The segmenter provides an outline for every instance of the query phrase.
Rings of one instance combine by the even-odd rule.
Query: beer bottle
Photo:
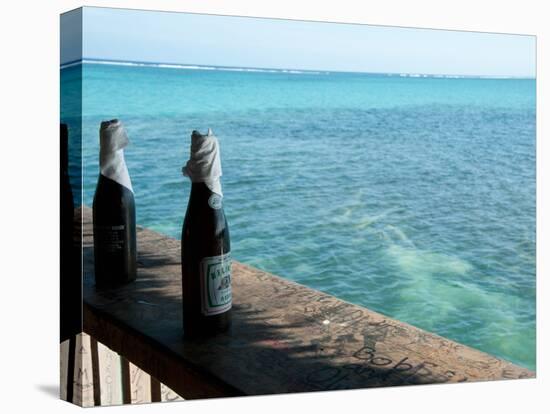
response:
[[[130,179],[124,158],[123,148],[127,146],[129,142],[126,132],[121,122],[116,119],[102,122],[100,128],[100,173],[93,201],[93,231],[96,286],[111,286],[118,285],[135,280],[137,263],[136,244],[136,227],[134,195]]]
[[[61,123],[60,128],[60,341],[62,342],[73,337],[81,331],[82,317],[81,311],[82,307],[82,298],[80,250],[73,241],[74,221],[74,205],[73,194],[70,181],[69,164],[69,133],[67,124]]]
[[[184,335],[189,337],[210,335],[225,331],[230,326],[232,302],[230,240],[229,231],[222,204],[223,195],[221,190],[220,177],[222,175],[218,141],[209,128],[207,135],[203,135],[196,131],[192,132],[190,158],[183,170],[183,174],[189,177],[192,182],[190,196],[182,229],[181,243],[183,314]]]

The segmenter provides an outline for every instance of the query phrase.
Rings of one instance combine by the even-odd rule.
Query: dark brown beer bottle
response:
[[[223,197],[220,184],[221,168],[218,141],[210,129],[205,136],[194,130],[191,139],[191,156],[182,172],[192,180],[191,192],[183,225],[181,242],[183,310],[184,335],[189,337],[210,335],[225,331],[230,326],[232,302],[230,240],[229,231],[222,204]]]
[[[136,225],[134,195],[124,157],[123,149],[129,142],[126,132],[121,122],[116,120],[101,122],[100,133],[100,173],[93,202],[93,223],[95,274],[96,286],[114,286],[126,283],[136,279],[137,256],[136,247]]]
[[[69,162],[69,132],[67,124],[60,124],[60,249],[60,342],[72,338],[82,330],[82,302],[81,255],[81,249],[73,240],[75,230],[74,221],[75,205],[70,181]]]

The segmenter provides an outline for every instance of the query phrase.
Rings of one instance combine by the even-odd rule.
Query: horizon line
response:
[[[98,64],[118,66],[151,67],[170,69],[199,70],[238,71],[247,72],[280,73],[295,74],[313,74],[317,75],[339,73],[390,76],[421,78],[437,78],[458,79],[462,78],[471,79],[495,79],[536,80],[536,76],[492,75],[477,75],[445,73],[394,72],[381,72],[329,70],[313,69],[279,68],[214,65],[187,63],[163,62],[131,60],[108,59],[93,57],[82,57],[82,58],[70,61],[64,63],[60,63],[61,70],[81,64]]]

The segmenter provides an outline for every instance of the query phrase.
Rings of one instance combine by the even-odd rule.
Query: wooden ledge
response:
[[[496,380],[535,377],[534,372],[372,311],[235,261],[233,265],[233,324],[230,332],[205,340],[184,340],[182,336],[180,249],[179,241],[138,226],[138,280],[126,286],[110,290],[96,290],[94,283],[93,249],[91,209],[84,207],[83,211],[84,331],[164,383],[186,399],[242,395],[256,395],[417,384]]]

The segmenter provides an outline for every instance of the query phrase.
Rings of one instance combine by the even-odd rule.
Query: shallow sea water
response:
[[[119,117],[126,125],[131,142],[125,155],[135,191],[138,223],[179,239],[191,185],[180,171],[188,157],[191,130],[212,128],[219,139],[222,153],[224,206],[231,231],[233,258],[533,369],[535,365],[535,80],[514,79],[455,79],[333,73],[274,73],[156,68],[84,64],[83,98],[83,202],[91,205],[98,172],[98,131],[101,120]],[[70,78],[71,68],[62,70],[62,81]]]

